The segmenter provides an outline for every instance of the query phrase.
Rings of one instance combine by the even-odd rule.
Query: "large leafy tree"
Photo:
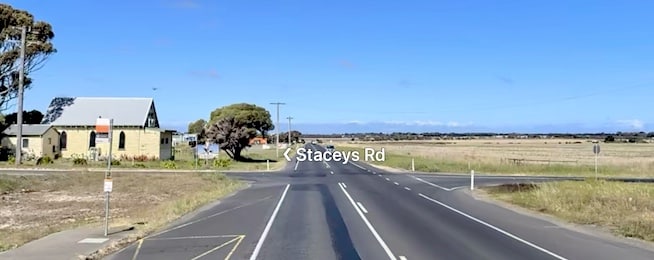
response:
[[[200,134],[206,125],[207,124],[206,120],[202,119],[199,119],[195,121],[188,124],[188,133],[195,134]]]
[[[201,133],[201,140],[217,143],[230,157],[236,160],[241,160],[245,159],[241,155],[241,151],[245,148],[249,146],[250,139],[255,137],[260,134],[265,136],[267,132],[274,128],[270,114],[266,109],[252,104],[242,103],[238,103],[216,109],[211,114],[209,123]]]
[[[34,110],[30,111],[24,111],[23,114],[23,123],[26,124],[40,124],[42,121],[44,117],[43,113],[37,110]],[[14,113],[8,114],[4,117],[4,121],[6,125],[16,124],[17,122],[17,114],[15,111]]]
[[[291,133],[291,141],[294,142],[300,142],[302,134],[301,132],[294,130],[292,130]],[[289,143],[288,131],[283,133],[280,133],[279,137],[280,139],[278,140],[282,143]]]
[[[25,53],[24,88],[28,89],[32,86],[33,80],[29,75],[38,69],[42,68],[48,58],[56,52],[52,40],[55,36],[52,27],[49,23],[42,21],[36,21],[31,13],[23,10],[15,9],[11,6],[7,4],[0,4],[0,111],[6,110],[8,102],[17,97],[19,81],[21,27],[24,26],[30,29],[27,35]]]

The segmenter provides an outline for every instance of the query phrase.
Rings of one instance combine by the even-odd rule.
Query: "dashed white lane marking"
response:
[[[390,179],[388,178],[384,178],[388,181],[390,181]]]
[[[373,171],[372,174],[377,174],[377,173]]]
[[[364,206],[359,202],[357,202],[357,204],[361,209],[363,212],[367,214],[368,212]]]
[[[399,256],[399,259],[402,260],[406,260],[408,259],[404,256]]]
[[[344,188],[346,188],[348,187],[344,184],[346,183],[341,183]]]
[[[296,163],[295,168],[294,166],[294,171],[297,171],[298,166],[300,161],[298,160]]]
[[[266,226],[265,227],[263,232],[250,258],[250,260],[256,260],[266,238],[266,237],[270,230],[279,210],[281,206],[290,187],[290,184],[287,184],[281,196],[279,201],[270,218]]]
[[[100,244],[105,242],[109,239],[107,238],[85,238],[85,239],[78,241],[78,243],[85,244]]]
[[[452,211],[487,227],[492,229],[517,241],[527,245],[531,247],[549,255],[557,259],[562,260],[567,260],[567,259],[552,252],[546,249],[534,244],[519,237],[499,228],[492,225],[474,217],[456,209],[450,206],[439,201],[419,193],[419,196]]]
[[[399,185],[399,183],[398,182],[394,182],[395,185]]]
[[[346,190],[343,185],[345,185],[343,183],[339,183],[341,189],[348,199],[357,212],[371,232],[378,242],[382,248],[383,248],[387,255],[391,260],[395,260],[397,259],[388,246],[374,228],[365,216],[363,212],[357,206],[354,200]]]
[[[333,175],[335,173],[333,171],[329,171],[331,172],[329,173]]]
[[[412,190],[408,187],[404,187],[405,190],[409,191]]]
[[[430,182],[424,180],[418,177],[412,176],[415,179],[419,181],[434,187],[447,191],[451,191],[454,190],[450,188],[446,188]]]

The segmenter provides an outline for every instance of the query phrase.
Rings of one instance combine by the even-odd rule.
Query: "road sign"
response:
[[[113,184],[112,179],[105,179],[104,182],[104,192],[112,192],[112,185],[113,187],[112,182]]]
[[[109,137],[110,131],[111,133],[112,124],[111,119],[107,118],[97,118],[96,121],[95,131],[96,133],[96,143],[108,143],[110,138]]]
[[[595,154],[599,154],[600,152],[600,146],[599,144],[595,144],[593,147],[593,153]]]

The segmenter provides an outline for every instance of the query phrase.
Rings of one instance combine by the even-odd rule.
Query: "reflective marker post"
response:
[[[596,181],[598,178],[598,156],[600,152],[600,146],[597,142],[593,147],[593,152],[595,155],[595,175]]]
[[[474,190],[474,170],[471,170],[470,188],[470,190]]]

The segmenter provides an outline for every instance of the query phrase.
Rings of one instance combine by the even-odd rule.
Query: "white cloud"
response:
[[[644,123],[642,120],[634,119],[630,119],[626,120],[618,120],[617,122],[620,126],[624,127],[628,127],[632,129],[641,130],[644,128]]]

